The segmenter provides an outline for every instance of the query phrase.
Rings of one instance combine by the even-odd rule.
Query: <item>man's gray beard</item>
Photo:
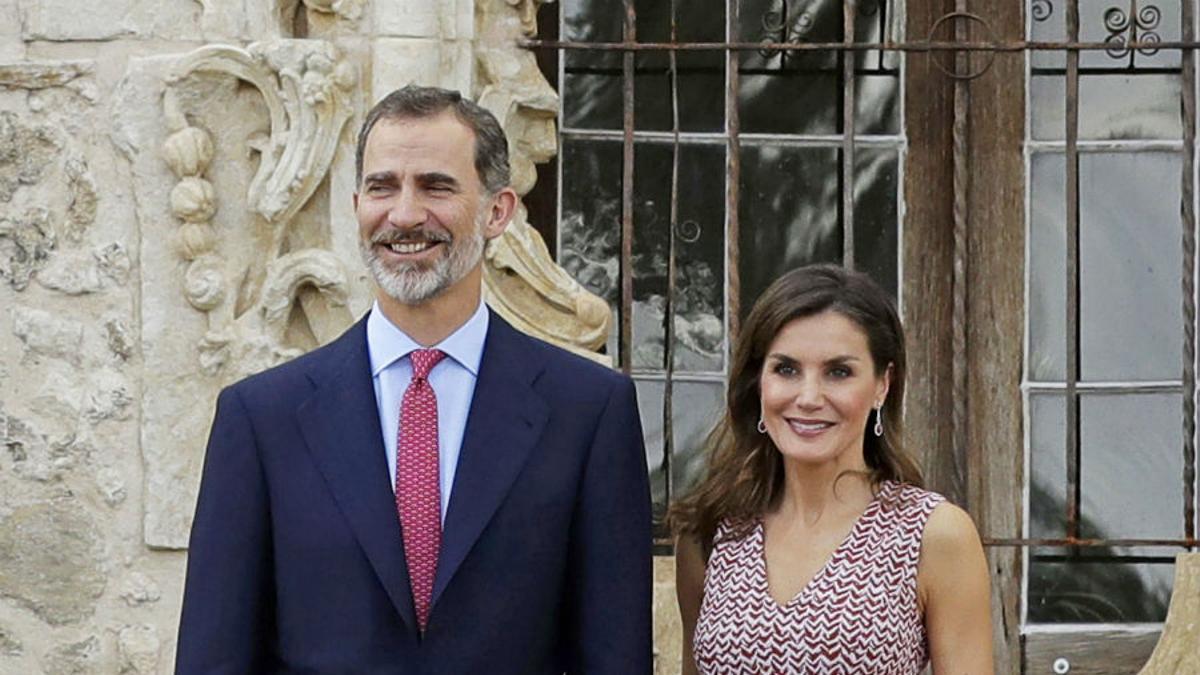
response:
[[[455,239],[442,243],[450,248],[449,253],[438,258],[430,267],[422,268],[415,265],[406,265],[401,269],[391,269],[380,257],[372,244],[360,239],[360,251],[364,261],[380,288],[390,297],[405,305],[419,305],[436,297],[469,274],[482,259],[485,243],[481,218],[473,234],[464,238]]]

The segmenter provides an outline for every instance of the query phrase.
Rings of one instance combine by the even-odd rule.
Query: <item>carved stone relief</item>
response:
[[[555,126],[559,97],[540,72],[533,54],[517,45],[519,38],[536,35],[536,13],[541,0],[480,0],[476,3],[478,103],[492,112],[505,129],[509,139],[513,186],[521,196],[530,192],[536,180],[535,164],[551,160],[557,149]],[[610,366],[612,358],[595,352],[607,341],[611,313],[605,301],[589,292],[553,261],[541,236],[527,221],[527,212],[521,204],[504,234],[488,247],[484,279],[489,304],[507,320],[524,331]]]
[[[253,142],[260,162],[244,196],[253,225],[267,234],[259,239],[260,249],[226,251],[210,222],[218,209],[215,187],[202,176],[213,158],[213,138],[203,129],[189,124],[171,87],[164,94],[164,113],[171,133],[162,147],[163,156],[179,180],[170,195],[171,212],[182,222],[176,236],[178,254],[188,262],[184,275],[184,296],[194,308],[208,315],[208,330],[197,346],[202,372],[231,381],[294,357],[312,345],[288,346],[287,332],[297,302],[317,344],[330,340],[353,320],[346,306],[347,286],[345,267],[332,253],[318,246],[301,247],[289,237],[294,216],[306,204],[327,172],[342,130],[353,111],[349,98],[356,79],[352,67],[339,61],[333,47],[324,42],[292,40],[253,45],[247,50],[224,46],[204,47],[185,58],[169,80],[178,84],[199,71],[229,74],[260,91],[270,117],[270,134]]]
[[[130,161],[140,226],[141,350],[144,362],[141,420],[141,448],[145,469],[143,537],[151,547],[185,548],[213,403],[220,388],[246,375],[270,367],[332,339],[353,322],[350,300],[362,311],[358,254],[337,250],[331,224],[329,170],[337,153],[354,152],[345,128],[359,101],[356,71],[330,43],[318,40],[279,40],[242,47],[213,45],[176,57],[135,59],[114,97],[114,109],[135,111],[118,118],[113,140]],[[124,350],[121,330],[109,328],[110,346],[118,357]]]

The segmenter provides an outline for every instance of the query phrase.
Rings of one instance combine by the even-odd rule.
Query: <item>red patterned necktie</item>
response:
[[[396,461],[396,499],[415,610],[420,629],[423,633],[427,624],[441,540],[438,437],[438,419],[435,393],[427,380],[430,370],[447,355],[438,349],[423,349],[411,352],[412,379],[402,398]]]

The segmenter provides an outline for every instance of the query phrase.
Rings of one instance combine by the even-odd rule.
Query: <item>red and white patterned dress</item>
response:
[[[922,532],[932,511],[945,497],[905,484],[885,481],[847,536],[809,583],[787,605],[779,605],[768,593],[762,521],[758,521],[746,536],[734,540],[730,523],[720,524],[706,571],[703,600],[693,641],[693,652],[700,674],[774,673],[907,675],[920,673],[928,661],[926,634],[917,601],[917,572]]]

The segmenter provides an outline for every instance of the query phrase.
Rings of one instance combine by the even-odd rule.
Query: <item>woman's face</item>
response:
[[[771,438],[785,458],[809,464],[836,463],[846,468],[863,468],[863,440],[866,421],[872,409],[886,397],[889,380],[888,371],[877,377],[866,335],[853,321],[834,311],[825,312],[790,321],[775,337],[768,349],[759,382],[762,419]]]

